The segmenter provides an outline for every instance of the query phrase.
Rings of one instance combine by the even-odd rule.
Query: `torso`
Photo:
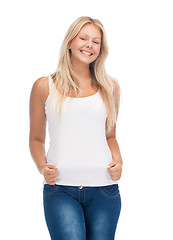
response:
[[[63,111],[61,113],[61,121],[59,121],[58,114],[53,114],[49,107],[49,98],[45,108],[45,121],[48,121],[49,129],[50,144],[46,156],[47,163],[57,166],[60,178],[57,178],[56,184],[63,185],[70,185],[77,186],[81,185],[86,186],[104,186],[116,183],[111,179],[106,167],[112,160],[112,155],[106,140],[105,131],[107,114],[106,107],[99,94],[93,97],[88,96],[94,94],[99,90],[94,87],[85,89],[85,91],[81,89],[81,96],[86,97],[86,99],[74,99],[77,101],[66,101],[63,107]],[[46,76],[43,81],[45,88],[46,98],[49,94],[49,83],[52,83]]]

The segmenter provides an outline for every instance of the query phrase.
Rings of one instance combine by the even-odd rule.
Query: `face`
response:
[[[71,48],[71,61],[73,62],[75,61],[79,63],[89,64],[96,60],[99,55],[100,51],[101,43],[101,33],[99,29],[93,25],[91,24],[85,24],[87,25],[83,26],[78,34],[72,41],[69,47],[70,50]]]

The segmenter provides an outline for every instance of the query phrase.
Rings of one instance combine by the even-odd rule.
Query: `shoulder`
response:
[[[36,80],[35,81],[33,85],[34,88],[36,88],[41,91],[42,90],[44,90],[45,86],[48,85],[48,76],[43,76],[45,77],[41,77]]]
[[[41,77],[36,80],[35,81],[33,84],[31,92],[31,95],[40,99],[42,103],[44,103],[47,97],[47,91],[49,91],[49,87],[48,76],[43,76],[45,77]]]

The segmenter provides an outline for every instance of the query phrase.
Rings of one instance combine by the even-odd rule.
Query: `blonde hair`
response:
[[[95,61],[91,63],[89,67],[92,78],[93,84],[99,88],[101,96],[106,107],[107,113],[107,122],[106,120],[107,127],[107,131],[109,132],[117,120],[120,102],[120,89],[118,81],[114,78],[110,76],[106,73],[105,66],[105,61],[107,57],[108,53],[108,48],[106,36],[104,28],[102,24],[99,20],[86,16],[82,16],[75,20],[70,26],[61,45],[58,65],[56,71],[52,74],[52,78],[54,82],[54,90],[51,95],[49,104],[51,104],[52,99],[55,98],[55,109],[56,111],[59,104],[59,117],[60,119],[63,104],[66,98],[71,90],[77,95],[81,90],[78,83],[78,77],[74,70],[72,66],[70,57],[71,53],[69,46],[71,42],[77,35],[83,26],[87,24],[92,24],[100,30],[101,34],[101,42],[100,51],[99,55]]]

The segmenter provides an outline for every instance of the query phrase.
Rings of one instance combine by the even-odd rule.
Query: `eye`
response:
[[[85,40],[85,38],[80,38],[81,40]],[[94,40],[94,43],[99,44],[99,42],[95,42]]]

